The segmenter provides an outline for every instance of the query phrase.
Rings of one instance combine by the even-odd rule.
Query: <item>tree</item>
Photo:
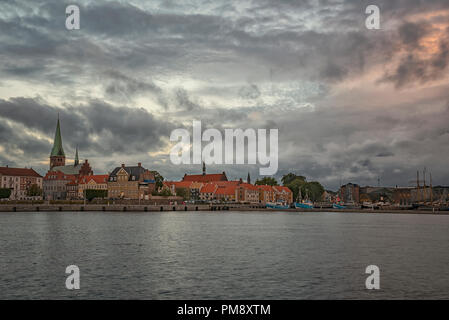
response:
[[[182,197],[184,201],[189,200],[190,200],[190,190],[187,188],[176,188],[176,195]]]
[[[27,191],[27,196],[31,197],[40,196],[42,195],[42,189],[36,184],[32,184]]]
[[[288,173],[288,174],[283,176],[281,180],[283,185],[286,186],[288,184],[289,184],[295,180],[302,180],[304,183],[306,180],[307,179],[303,176],[299,176],[292,173]]]
[[[158,190],[163,187],[163,183],[164,179],[160,174],[158,171],[152,171],[150,172],[154,175],[155,181],[155,190]]]
[[[255,185],[264,185],[277,186],[278,184],[277,180],[275,178],[271,177],[265,177],[260,180],[257,180],[255,183]]]
[[[11,192],[12,190],[8,188],[0,188],[0,199],[9,198],[11,194]]]
[[[91,189],[87,189],[83,192],[85,192],[85,196],[86,200],[91,201],[95,198],[107,198],[108,194],[108,191],[106,190],[99,190]]]
[[[170,190],[166,188],[165,188],[158,194],[161,196],[172,196],[172,194]]]
[[[311,182],[306,182],[302,187],[302,192],[303,196],[307,195],[311,201],[316,202],[321,200],[325,191],[324,187],[318,182],[315,181]]]
[[[298,176],[292,173],[283,176],[281,180],[284,186],[288,187],[292,192],[293,194],[293,199],[296,200],[298,196],[300,188],[303,196],[304,198],[304,194],[302,189],[304,184],[306,184],[306,178],[303,176]]]

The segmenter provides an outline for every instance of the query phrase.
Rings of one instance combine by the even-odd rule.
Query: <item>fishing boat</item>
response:
[[[294,203],[295,207],[295,208],[300,209],[312,209],[314,208],[314,204],[310,201],[307,201],[303,202],[296,202]]]
[[[272,209],[289,209],[289,205],[280,203],[266,203],[266,207]]]
[[[336,203],[333,203],[332,207],[335,209],[346,209],[346,206]]]
[[[307,195],[306,193],[306,198],[304,201],[302,198],[301,186],[300,185],[298,192],[298,196],[296,201],[294,204],[295,208],[300,209],[313,209],[314,207],[313,202],[309,200]]]

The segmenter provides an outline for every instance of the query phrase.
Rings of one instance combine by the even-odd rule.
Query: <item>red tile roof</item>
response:
[[[269,185],[257,185],[256,187],[260,190],[272,192],[274,192],[273,187]]]
[[[225,173],[220,173],[222,174],[209,174],[201,175],[203,174],[195,175],[186,175],[183,177],[183,181],[203,182],[225,181],[227,181],[227,178]]]
[[[207,183],[209,184],[206,184],[201,188],[200,193],[214,193],[216,188],[217,188],[217,185],[212,183]]]
[[[283,186],[276,186],[272,187],[277,191],[280,192],[284,192],[289,193],[293,192],[287,187]]]
[[[93,180],[98,184],[102,184],[107,183],[107,182],[109,175],[92,175],[88,176],[85,176],[81,177],[80,182],[80,183],[84,184],[88,183],[92,180]]]
[[[218,188],[215,193],[215,194],[220,195],[235,195],[236,186],[228,186],[224,187],[218,187]]]
[[[36,177],[42,177],[42,176],[38,174],[35,170],[26,168],[16,168],[4,167],[0,167],[0,174],[4,175],[13,176],[17,176]]]
[[[258,189],[257,187],[251,184],[246,183],[242,183],[238,185],[240,186],[238,187],[242,187],[249,190],[253,190],[257,191]]]

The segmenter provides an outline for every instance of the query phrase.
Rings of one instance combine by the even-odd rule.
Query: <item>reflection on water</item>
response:
[[[53,298],[142,299],[310,299],[449,298],[449,216],[336,213],[274,213],[234,212],[106,213],[102,212],[46,213],[0,213],[0,249],[0,299],[26,298],[39,299]],[[372,264],[379,266],[381,274],[381,291],[369,291],[365,289],[365,267]],[[81,270],[81,290],[70,291],[65,288],[65,267],[76,264]]]

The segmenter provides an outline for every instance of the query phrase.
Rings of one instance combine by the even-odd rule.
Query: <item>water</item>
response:
[[[339,213],[195,212],[146,213],[62,212],[41,213],[0,213],[0,299],[46,299],[50,298],[125,299],[356,299],[361,298],[374,299],[449,298],[449,216]],[[68,291],[65,287],[65,267],[77,264],[81,273],[81,290]],[[379,266],[381,291],[365,290],[365,267],[372,264]]]

